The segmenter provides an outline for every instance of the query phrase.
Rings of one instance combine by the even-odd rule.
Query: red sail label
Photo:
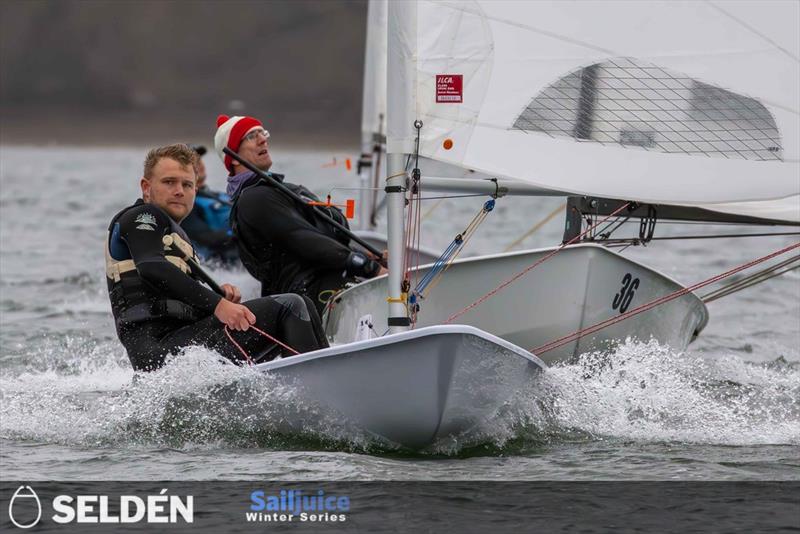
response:
[[[436,76],[436,103],[463,103],[463,75],[457,74],[442,74]]]

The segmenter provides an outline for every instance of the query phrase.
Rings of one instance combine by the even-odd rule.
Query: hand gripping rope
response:
[[[225,292],[200,266],[195,259],[185,255],[185,259],[191,266],[193,271],[217,293],[225,299]],[[224,325],[224,332],[233,345],[241,352],[245,359],[250,365],[256,364],[246,351],[233,338],[227,325]],[[295,355],[301,354],[299,352],[278,340],[255,326],[250,325],[251,328],[273,342],[289,351]],[[169,248],[172,247],[174,239],[170,236],[165,236],[162,240],[164,245]]]

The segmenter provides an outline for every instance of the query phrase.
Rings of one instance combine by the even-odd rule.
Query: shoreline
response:
[[[111,112],[107,114],[92,113],[88,115],[75,112],[43,113],[28,114],[21,110],[6,110],[0,111],[0,145],[14,147],[22,146],[43,147],[147,148],[179,142],[204,145],[213,151],[214,119],[206,113],[192,113],[182,118],[160,114],[131,112]],[[282,149],[354,151],[360,151],[360,128],[349,120],[342,122],[315,114],[298,112],[294,113],[275,113],[264,119],[266,128],[271,132],[271,145]],[[341,125],[335,130],[323,126],[331,124]],[[244,111],[240,113],[255,113]]]
[[[135,141],[123,141],[112,143],[101,142],[90,140],[78,142],[64,142],[52,140],[44,143],[30,140],[20,141],[8,141],[3,138],[0,142],[0,148],[23,149],[40,149],[44,148],[63,149],[128,149],[145,151],[155,147],[181,141],[168,141],[161,143],[147,143]],[[270,143],[270,150],[279,151],[302,152],[333,152],[335,157],[342,153],[350,155],[352,159],[357,157],[360,152],[360,148],[357,143],[346,144],[330,142],[331,143],[321,142],[313,145],[303,141],[289,139],[278,143]],[[205,146],[212,155],[215,151],[211,143],[200,141],[189,141],[188,144],[199,144]]]

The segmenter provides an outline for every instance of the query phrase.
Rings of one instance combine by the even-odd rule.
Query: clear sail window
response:
[[[706,84],[675,72],[628,58],[620,58],[592,65],[568,74],[540,92],[521,113],[514,123],[513,128],[588,141],[642,148],[662,152],[754,160],[782,160],[782,150],[778,128],[770,112],[757,100]]]

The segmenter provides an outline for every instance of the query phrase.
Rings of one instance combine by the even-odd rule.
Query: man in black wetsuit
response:
[[[351,248],[349,237],[314,215],[312,206],[298,203],[223,152],[227,147],[261,170],[268,171],[272,164],[268,143],[269,134],[258,119],[240,116],[230,117],[220,115],[217,120],[215,147],[229,172],[227,193],[233,198],[232,227],[237,238],[242,261],[247,269],[262,285],[262,296],[280,293],[295,293],[310,297],[321,314],[328,299],[348,282],[361,278],[370,278],[385,272],[374,257]],[[286,187],[309,201],[319,201],[317,197],[304,187],[283,182]],[[326,208],[333,218],[346,225],[346,219],[337,208]],[[275,178],[282,181],[283,176],[272,173]]]
[[[231,266],[239,263],[239,253],[229,222],[232,202],[227,194],[212,190],[206,183],[206,172],[202,157],[207,152],[206,147],[199,145],[190,145],[197,154],[197,181],[196,196],[193,209],[190,213],[180,224],[192,241],[197,253],[203,260]]]
[[[115,215],[109,227],[106,254],[106,272],[110,299],[118,335],[135,370],[153,370],[163,365],[166,357],[189,345],[200,345],[213,349],[232,361],[265,359],[275,355],[275,343],[258,332],[257,328],[301,353],[327,346],[315,308],[308,300],[296,295],[281,295],[253,300],[240,304],[240,292],[235,286],[223,284],[224,298],[200,284],[197,269],[191,264],[197,259],[188,239],[178,223],[192,210],[196,185],[195,154],[188,146],[179,144],[153,149],[148,153],[141,182],[142,199]],[[232,342],[225,330],[226,325],[236,343]]]

